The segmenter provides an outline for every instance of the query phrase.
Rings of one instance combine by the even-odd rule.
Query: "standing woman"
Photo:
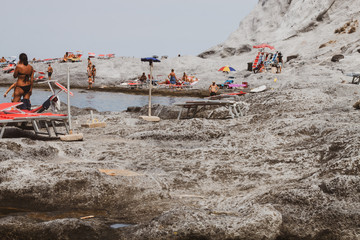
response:
[[[14,73],[14,78],[18,78],[16,83],[16,87],[14,91],[14,95],[13,102],[20,102],[21,98],[22,97],[23,97],[24,107],[25,109],[29,109],[31,108],[30,99],[32,92],[34,77],[34,70],[32,66],[28,64],[28,58],[26,54],[22,52],[19,56],[19,62],[16,67]]]
[[[174,69],[172,69],[170,74],[168,76],[169,79],[171,84],[176,84],[177,79],[176,74],[175,75]]]

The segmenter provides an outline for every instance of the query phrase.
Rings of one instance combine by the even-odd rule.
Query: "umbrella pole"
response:
[[[159,122],[160,120],[160,118],[156,116],[151,116],[151,99],[152,83],[152,75],[153,65],[153,61],[151,60],[149,61],[150,67],[150,77],[149,82],[150,80],[149,93],[149,101],[148,112],[148,116],[141,116],[139,117],[147,121],[155,122]]]
[[[71,120],[71,115],[70,96],[70,71],[68,66],[67,86],[67,100],[68,110],[67,108],[68,114],[68,120],[69,130],[69,134],[61,136],[60,135],[60,140],[65,141],[82,141],[83,139],[83,133],[73,134],[73,132]]]
[[[152,83],[152,69],[153,65],[151,61],[150,63],[150,77],[149,82],[150,80],[149,93],[149,101],[148,112],[148,116],[151,116],[151,99]]]
[[[67,85],[67,90],[68,90],[67,94],[67,98],[68,114],[68,119],[69,129],[69,133],[72,134],[72,128],[71,119],[70,102],[70,77],[69,66],[68,68]]]

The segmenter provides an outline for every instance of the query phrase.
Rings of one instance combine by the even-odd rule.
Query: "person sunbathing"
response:
[[[254,73],[259,73],[263,72],[265,67],[263,62],[261,61],[259,65],[255,68],[254,69]]]
[[[14,97],[12,101],[13,102],[20,102],[21,98],[23,96],[24,108],[30,110],[31,106],[30,101],[30,97],[32,93],[34,78],[34,70],[32,66],[28,64],[28,58],[26,54],[25,53],[21,53],[19,57],[19,62],[16,67],[14,73],[14,78],[18,78],[16,84],[16,86],[14,92]]]
[[[0,60],[0,63],[7,62],[7,61],[3,56]]]
[[[63,61],[66,62],[67,62],[68,58],[68,52],[66,52],[63,58]]]

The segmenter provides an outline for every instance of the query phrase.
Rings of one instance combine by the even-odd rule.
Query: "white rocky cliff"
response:
[[[288,55],[296,54],[305,59],[309,59],[325,55],[326,56],[333,54],[352,54],[360,45],[360,31],[357,29],[360,10],[360,2],[356,0],[260,0],[256,8],[240,24],[239,28],[233,33],[229,37],[225,42],[216,46],[199,55],[205,57],[217,56],[226,57],[242,54],[251,50],[252,45],[267,43],[284,52]],[[339,33],[334,33],[338,29],[348,24],[344,30]],[[327,46],[319,48],[322,44]],[[350,29],[354,27],[355,31]]]

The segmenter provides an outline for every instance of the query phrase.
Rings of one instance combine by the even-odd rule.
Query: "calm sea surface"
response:
[[[90,107],[95,109],[99,111],[121,111],[125,110],[130,106],[143,106],[148,104],[148,96],[144,95],[134,95],[121,93],[107,92],[99,92],[93,91],[79,90],[73,89],[74,96],[70,100],[72,105],[81,108]],[[152,96],[152,104],[171,105],[175,103],[179,103],[195,99],[194,98],[174,97]],[[34,89],[31,98],[31,102],[33,106],[41,105],[51,94],[51,92],[46,90]],[[3,95],[8,88],[0,87],[0,103],[7,102],[11,102],[11,96],[14,90],[11,90],[6,98],[3,97]],[[66,103],[67,101],[67,95],[63,92],[59,94],[60,101]]]

